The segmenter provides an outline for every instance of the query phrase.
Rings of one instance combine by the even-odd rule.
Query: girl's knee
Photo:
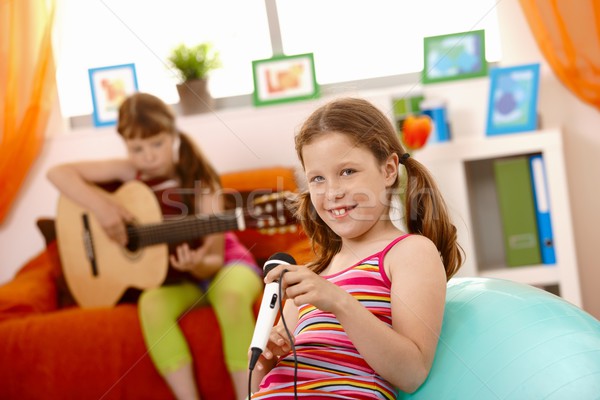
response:
[[[140,296],[138,300],[138,306],[140,310],[149,309],[156,310],[162,307],[165,301],[164,297],[159,289],[148,289],[150,290],[143,291]]]
[[[230,265],[219,272],[211,285],[211,291],[215,297],[237,297],[242,301],[253,301],[256,296],[262,287],[262,283],[260,279],[249,267],[242,265]]]
[[[218,312],[222,310],[225,315],[229,314],[236,313],[240,310],[246,310],[251,308],[253,302],[249,300],[246,294],[243,294],[236,290],[222,290],[211,299],[211,304],[216,311]]]
[[[222,288],[212,293],[210,303],[222,324],[235,323],[243,318],[241,316],[250,315],[254,301],[251,297],[236,288]]]
[[[159,288],[143,291],[138,300],[138,312],[141,318],[148,322],[155,321],[175,320],[179,315],[179,310],[174,309],[166,293]]]

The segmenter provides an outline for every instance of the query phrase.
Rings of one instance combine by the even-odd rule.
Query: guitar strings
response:
[[[237,227],[237,219],[233,213],[228,219],[224,219],[223,215],[218,217],[214,216],[206,218],[189,217],[183,220],[166,220],[160,223],[138,226],[130,226],[128,230],[131,238],[138,241],[139,245],[149,245],[166,242],[171,243],[184,241],[193,237],[199,237],[208,234],[221,231],[231,230]]]
[[[184,241],[194,237],[200,237],[207,234],[238,229],[237,209],[214,215],[201,215],[175,220],[169,220],[143,225],[129,225],[127,229],[128,237],[138,247],[142,247],[162,243],[174,243]],[[278,211],[277,216],[281,216],[284,220],[274,217],[263,210],[269,206],[256,201],[251,213],[246,207],[242,209],[245,222],[249,221],[248,216],[258,220],[257,215],[268,215],[269,217],[262,220],[268,226],[262,227],[258,224],[254,228],[273,228],[277,226],[283,227],[292,223],[293,219],[289,210],[279,199],[275,203],[281,207],[273,206],[273,209]]]

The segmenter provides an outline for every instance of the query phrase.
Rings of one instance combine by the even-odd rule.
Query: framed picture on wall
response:
[[[256,60],[252,62],[254,84],[253,101],[254,105],[260,106],[285,102],[319,98],[319,87],[316,79],[313,54],[311,53],[288,56],[278,56],[268,59]]]
[[[88,70],[93,106],[93,120],[95,126],[110,126],[116,123],[118,116],[118,108],[126,97],[138,91],[138,86],[135,65],[133,63],[95,68]]]
[[[537,110],[539,75],[539,64],[532,64],[501,68],[493,68],[490,72],[490,90],[488,110],[487,127],[486,131],[487,135],[494,135],[529,131],[537,129]]]
[[[485,39],[484,30],[477,30],[475,31],[463,32],[424,38],[424,68],[422,72],[422,81],[424,84],[478,77],[486,76],[488,71],[485,55]]]

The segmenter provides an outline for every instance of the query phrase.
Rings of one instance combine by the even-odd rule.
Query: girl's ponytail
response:
[[[408,230],[412,233],[418,233],[430,239],[436,246],[440,252],[448,280],[459,270],[463,260],[463,251],[457,241],[457,230],[450,219],[446,204],[433,178],[427,169],[419,162],[413,158],[404,158],[403,163],[407,172],[405,199],[405,217]]]
[[[180,143],[178,147],[178,161],[176,165],[176,172],[180,178],[182,188],[197,190],[197,182],[200,182],[212,191],[217,191],[221,185],[219,176],[217,172],[204,155],[198,146],[196,146],[190,137],[184,133],[178,132],[177,134],[180,139]],[[184,202],[192,210],[196,211],[195,193],[191,191],[183,194]]]

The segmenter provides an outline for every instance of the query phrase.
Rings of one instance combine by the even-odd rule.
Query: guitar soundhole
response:
[[[139,249],[140,245],[139,241],[139,237],[136,233],[136,228],[132,225],[128,225],[127,227],[128,243],[127,241],[126,249],[133,253],[137,252]]]

